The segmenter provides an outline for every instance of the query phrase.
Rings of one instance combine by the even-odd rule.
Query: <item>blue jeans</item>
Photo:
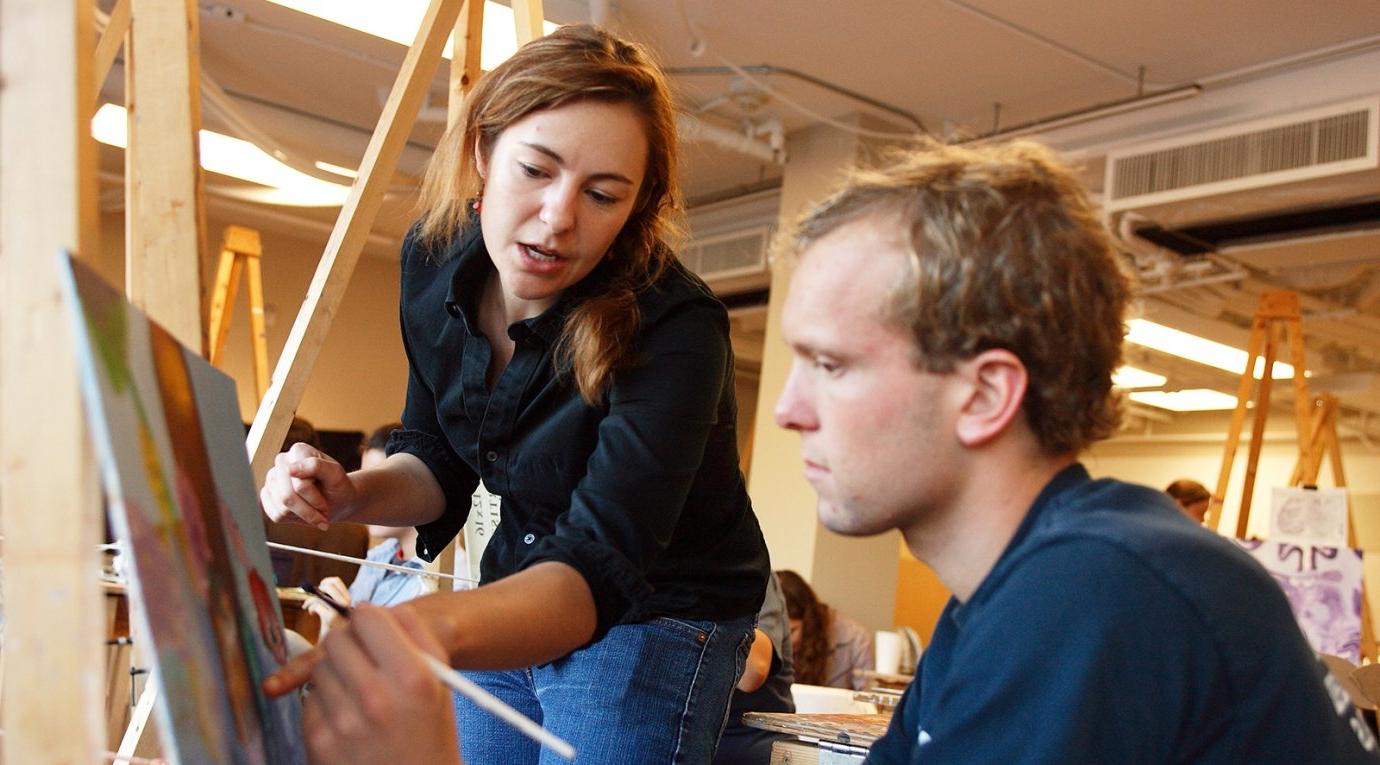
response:
[[[550,664],[520,670],[464,673],[473,681],[573,745],[577,751],[577,763],[707,764],[711,761],[727,715],[729,698],[742,671],[751,645],[754,616],[720,622],[691,621],[662,617],[646,623],[615,626],[605,637]],[[467,765],[554,764],[566,762],[456,693],[455,704],[461,751]]]

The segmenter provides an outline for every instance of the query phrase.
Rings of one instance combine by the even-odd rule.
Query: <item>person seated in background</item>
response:
[[[325,532],[302,524],[273,522],[264,516],[266,538],[269,542],[322,551],[355,558],[363,558],[369,548],[369,533],[364,525],[350,523],[334,524]],[[343,581],[353,581],[359,568],[358,564],[342,562],[295,552],[270,548],[270,557],[277,585],[295,588],[307,582],[319,582],[329,577],[335,577]],[[312,423],[302,417],[294,417],[279,453],[287,450],[293,443],[304,442],[321,449],[321,441]]]
[[[323,592],[345,607],[366,603],[380,606],[395,605],[435,591],[434,580],[430,577],[362,565],[348,588],[341,578],[334,576],[323,578],[317,586]],[[393,564],[420,571],[424,569],[424,563],[416,554],[418,533],[415,527],[399,527],[367,525],[370,538],[383,540],[368,550],[366,559],[373,562]],[[400,423],[392,423],[376,429],[362,444],[361,468],[374,467],[386,458],[384,448],[392,431],[402,427]],[[316,595],[303,602],[302,607],[319,617],[323,635],[338,617],[337,611]]]
[[[795,711],[791,690],[794,678],[790,630],[784,597],[777,577],[771,576],[744,670],[730,702],[728,719],[713,761],[714,765],[767,765],[771,760],[772,744],[778,740],[794,740],[793,736],[743,725],[742,717],[745,712],[791,713]]]
[[[864,627],[818,599],[813,590],[798,573],[790,570],[776,571],[784,594],[790,622],[790,631],[795,669],[795,683],[859,690],[864,690],[867,681],[860,671],[873,669],[875,658],[871,633]]]
[[[1179,479],[1170,484],[1165,490],[1185,514],[1199,523],[1203,523],[1211,497],[1210,492],[1201,484],[1190,479]]]

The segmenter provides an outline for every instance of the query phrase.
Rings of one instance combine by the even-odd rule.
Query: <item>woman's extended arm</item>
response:
[[[443,646],[453,666],[463,669],[503,669],[540,664],[564,656],[588,641],[594,633],[596,618],[593,596],[583,577],[573,568],[560,562],[544,562],[475,590],[435,593],[394,607],[417,617],[412,622],[422,626]],[[320,646],[294,658],[265,682],[265,689],[270,695],[277,696],[303,684],[324,656]]]
[[[379,467],[349,473],[334,459],[306,444],[299,443],[278,455],[259,495],[264,511],[274,521],[302,522],[324,530],[331,522],[346,521],[394,526],[414,526],[431,522],[440,516],[446,504],[441,487],[428,467],[418,457],[403,453],[392,455]]]

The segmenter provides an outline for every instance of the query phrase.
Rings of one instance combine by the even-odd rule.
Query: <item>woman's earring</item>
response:
[[[471,201],[471,207],[474,213],[477,214],[481,213],[482,209],[482,199],[475,199]]]

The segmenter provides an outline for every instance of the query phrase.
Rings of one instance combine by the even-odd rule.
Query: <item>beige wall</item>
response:
[[[298,413],[320,429],[368,431],[400,416],[406,387],[406,364],[398,329],[398,265],[395,258],[361,257],[317,362]],[[325,235],[313,230],[298,237],[272,231],[262,231],[264,252],[262,267],[265,294],[266,330],[270,372],[278,360],[325,245]],[[222,368],[236,380],[242,418],[249,423],[257,408],[249,329],[247,286],[242,280],[232,315]],[[123,215],[110,212],[102,217],[103,256],[97,268],[117,285],[123,281]],[[208,239],[217,253],[225,225],[239,222],[211,216],[208,222]],[[214,277],[214,259],[205,276],[208,294]]]

